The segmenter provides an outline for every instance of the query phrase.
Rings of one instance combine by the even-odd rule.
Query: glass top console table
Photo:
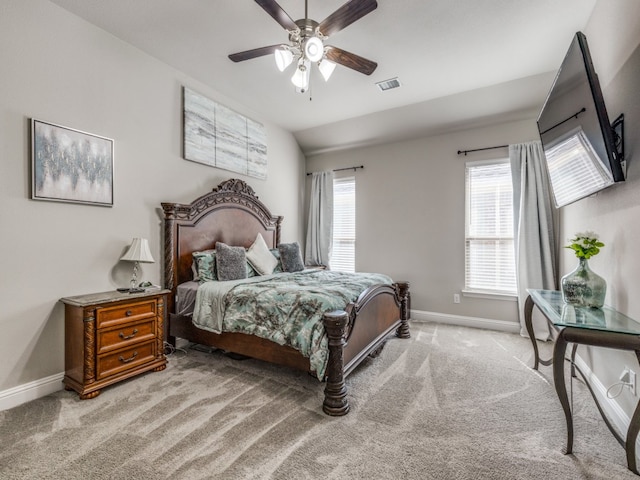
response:
[[[539,363],[553,366],[554,385],[565,415],[567,427],[567,444],[565,453],[572,454],[573,438],[573,420],[565,382],[564,363],[567,344],[572,343],[574,348],[571,357],[572,368],[578,371],[586,382],[607,425],[620,444],[625,446],[628,468],[638,475],[635,451],[636,440],[640,429],[640,404],[636,405],[625,439],[622,438],[609,422],[602,410],[585,376],[573,362],[577,345],[586,345],[634,351],[640,364],[640,323],[607,306],[600,308],[579,307],[565,304],[560,291],[539,290],[529,289],[525,307],[525,324],[534,349],[534,369],[538,368]],[[557,333],[552,360],[545,360],[540,359],[532,324],[532,313],[534,305],[540,310]]]

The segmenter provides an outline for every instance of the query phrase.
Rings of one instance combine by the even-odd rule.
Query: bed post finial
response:
[[[339,416],[346,415],[350,409],[347,398],[347,391],[344,379],[343,356],[343,349],[346,343],[345,336],[345,330],[348,323],[348,314],[344,311],[338,311],[324,313],[323,322],[328,338],[328,343],[329,355],[327,369],[327,381],[325,389],[325,398],[323,404],[323,411],[327,414],[333,416]]]

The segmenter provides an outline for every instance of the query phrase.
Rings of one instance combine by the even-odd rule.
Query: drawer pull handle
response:
[[[130,335],[124,335],[123,331],[119,333],[119,337],[124,340],[127,340],[132,338],[138,333],[138,329],[134,329]]]
[[[125,314],[127,315],[125,316],[130,316],[132,315],[132,311],[131,310],[127,310]]]
[[[122,356],[119,356],[118,359],[123,363],[128,363],[132,361],[137,357],[138,353],[137,351],[134,351],[132,356],[126,359]]]

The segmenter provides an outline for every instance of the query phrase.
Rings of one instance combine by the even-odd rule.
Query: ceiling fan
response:
[[[377,0],[349,0],[320,23],[308,18],[307,0],[305,0],[305,18],[293,21],[275,0],[254,0],[289,33],[289,44],[273,45],[231,54],[229,58],[235,63],[274,53],[278,70],[283,71],[296,60],[296,69],[291,80],[297,91],[303,93],[308,89],[311,67],[311,63],[316,63],[323,77],[327,81],[338,63],[339,64],[369,76],[377,68],[377,63],[342,49],[324,43],[329,37],[348,26],[377,8]]]

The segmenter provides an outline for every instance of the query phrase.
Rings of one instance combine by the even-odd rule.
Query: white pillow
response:
[[[249,248],[246,253],[246,259],[256,271],[261,275],[268,275],[272,273],[279,262],[270,251],[261,234],[259,232],[254,242]]]

